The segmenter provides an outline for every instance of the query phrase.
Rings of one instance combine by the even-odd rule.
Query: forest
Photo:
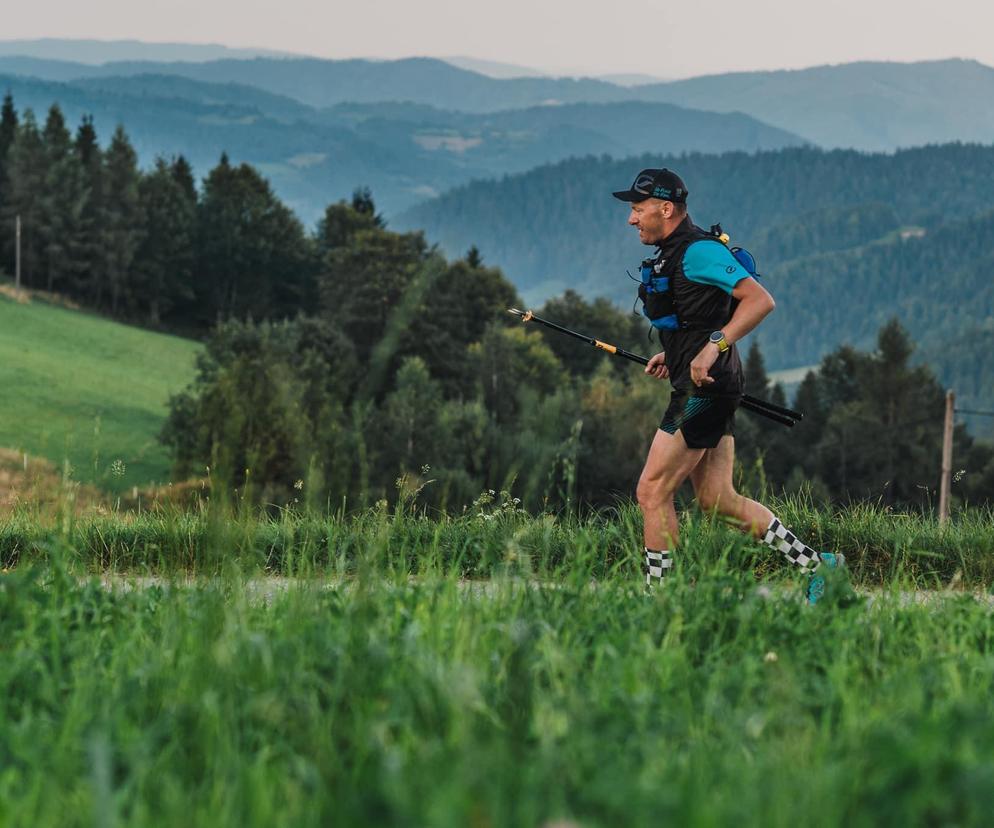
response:
[[[525,328],[505,311],[522,303],[515,286],[473,246],[458,258],[446,258],[420,233],[388,229],[367,189],[328,206],[313,233],[279,200],[258,170],[222,158],[199,185],[184,158],[160,159],[149,171],[141,171],[121,126],[102,150],[92,120],[84,119],[73,136],[56,106],[39,126],[30,110],[19,115],[8,95],[0,119],[0,211],[6,224],[22,217],[22,282],[122,320],[198,338],[205,343],[194,384],[173,398],[161,439],[173,454],[177,479],[207,475],[221,489],[262,504],[364,505],[415,497],[424,505],[459,512],[483,495],[530,509],[608,506],[630,495],[669,392],[633,367],[550,332]],[[740,484],[751,491],[801,492],[820,501],[872,500],[893,508],[929,508],[938,484],[944,390],[930,369],[914,362],[914,342],[900,322],[882,317],[871,349],[835,348],[801,384],[792,403],[806,415],[792,431],[740,412],[737,433]],[[536,309],[541,315],[637,352],[651,352],[643,318],[567,289]],[[988,502],[994,495],[994,448],[957,428],[955,496],[962,502]],[[785,403],[784,390],[769,381],[759,344],[753,342],[746,358],[749,393]],[[828,236],[874,234],[893,222],[883,209],[866,212],[860,226],[842,226]],[[12,261],[11,238],[4,236],[3,261]],[[785,235],[779,242],[786,249],[803,243]]]

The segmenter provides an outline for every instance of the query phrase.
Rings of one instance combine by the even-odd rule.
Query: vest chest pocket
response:
[[[642,305],[643,314],[649,319],[653,327],[662,330],[679,330],[679,325],[670,284],[670,278],[666,276],[656,276],[651,265],[644,265],[641,269],[641,281],[638,292]]]

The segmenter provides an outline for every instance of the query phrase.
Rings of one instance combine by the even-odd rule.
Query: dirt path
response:
[[[250,598],[267,603],[295,588],[348,589],[354,585],[354,579],[338,578],[292,578],[284,576],[265,576],[246,579],[243,586]],[[856,588],[857,593],[867,598],[870,605],[895,597],[900,605],[923,604],[967,597],[994,607],[994,592],[955,590],[934,590],[894,591],[887,589]],[[215,583],[223,583],[219,579],[200,577],[173,578],[119,574],[102,574],[99,579],[105,589],[128,592],[156,587],[196,588]],[[496,579],[482,580],[459,580],[459,587],[468,595],[474,597],[491,595],[508,582]],[[800,590],[787,585],[760,585],[756,587],[756,594],[767,600],[800,599]],[[542,582],[517,579],[512,582],[515,586],[541,587]],[[599,584],[595,581],[590,584],[590,589],[597,589]],[[411,578],[408,583],[416,583],[417,579]],[[550,588],[556,584],[545,583]]]

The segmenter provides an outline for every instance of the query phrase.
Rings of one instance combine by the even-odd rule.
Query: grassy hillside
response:
[[[38,302],[22,304],[0,294],[0,385],[6,390],[0,412],[0,446],[42,456],[60,464],[67,458],[78,480],[95,483],[117,492],[168,478],[169,458],[156,438],[165,416],[168,397],[185,386],[192,376],[198,343],[114,323],[91,315]]]

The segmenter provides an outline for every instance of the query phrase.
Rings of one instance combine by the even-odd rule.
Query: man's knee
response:
[[[672,498],[678,485],[675,481],[666,476],[653,478],[641,477],[636,489],[636,497],[641,509],[657,509]]]
[[[695,493],[698,504],[703,511],[724,514],[734,511],[737,496],[734,490],[711,487],[705,487]]]

